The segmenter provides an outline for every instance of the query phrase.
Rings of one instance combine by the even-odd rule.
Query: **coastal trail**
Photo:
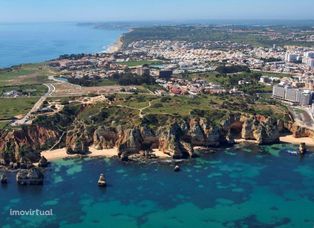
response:
[[[150,101],[149,102],[148,106],[141,108],[136,108],[124,105],[117,105],[117,107],[128,108],[128,109],[137,110],[139,111],[139,116],[141,119],[144,118],[145,114],[144,116],[143,111],[151,107],[151,105],[152,105]]]

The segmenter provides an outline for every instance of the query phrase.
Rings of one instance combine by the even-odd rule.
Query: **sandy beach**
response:
[[[55,160],[66,158],[74,158],[80,156],[78,155],[70,155],[66,153],[66,148],[60,148],[62,149],[58,149],[49,151],[44,151],[40,154],[50,161]],[[118,152],[117,148],[101,150],[96,150],[95,148],[91,147],[89,149],[90,153],[85,156],[92,157],[106,157],[110,158],[116,156],[117,156]]]
[[[66,153],[66,148],[60,148],[62,149],[58,149],[49,151],[44,151],[40,154],[50,161],[67,158],[75,158],[81,156],[79,155],[70,155]],[[300,145],[301,143],[305,143],[309,147],[314,147],[314,139],[308,137],[304,138],[296,138],[292,136],[294,135],[288,135],[286,136],[280,137],[280,142],[283,143],[287,143],[291,144]],[[90,157],[104,157],[111,158],[118,155],[118,148],[98,150],[93,147],[89,148],[90,153],[85,156]],[[170,156],[157,149],[153,149],[153,154],[162,159],[167,159],[171,158]],[[248,141],[238,140],[237,143],[243,143]],[[254,141],[249,141],[249,143],[257,143]]]
[[[311,138],[307,137],[301,138],[296,138],[292,136],[294,135],[286,135],[288,136],[280,137],[280,141],[283,143],[287,143],[291,144],[300,145],[302,143],[306,143],[306,145],[310,147],[314,147],[314,140]]]
[[[112,54],[119,51],[122,47],[123,46],[122,37],[121,35],[116,42],[110,46],[108,48],[106,51],[106,53]]]
[[[79,155],[70,155],[66,153],[66,148],[60,148],[62,149],[58,149],[49,151],[45,151],[41,152],[41,155],[45,157],[48,161],[50,161],[67,158],[75,158],[81,156]],[[90,153],[85,156],[90,157],[104,157],[111,158],[118,155],[118,149],[116,148],[110,149],[98,150],[93,147],[90,147],[89,149]],[[170,156],[165,154],[161,151],[157,149],[154,149],[153,152],[157,157],[162,158],[170,158]]]

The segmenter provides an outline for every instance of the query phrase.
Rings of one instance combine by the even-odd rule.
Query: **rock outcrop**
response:
[[[0,177],[0,183],[3,184],[7,184],[8,182],[7,176],[5,174],[1,174]]]
[[[105,149],[109,149],[114,147],[115,146],[118,139],[118,133],[116,129],[115,128],[105,127],[99,127],[94,133],[93,137],[94,147],[99,150]]]
[[[68,154],[87,154],[89,151],[89,146],[91,142],[90,136],[88,132],[87,131],[85,124],[81,122],[75,122],[73,128],[67,132],[66,139],[66,150]]]
[[[74,121],[67,131],[65,140],[62,141],[62,145],[66,145],[67,153],[72,154],[85,154],[89,152],[89,146],[93,145],[97,149],[103,149],[118,148],[118,154],[122,160],[128,160],[129,155],[138,154],[147,154],[154,149],[158,149],[164,153],[169,155],[176,159],[183,159],[197,156],[193,148],[198,148],[197,151],[210,151],[210,148],[234,144],[236,139],[253,140],[260,144],[269,144],[279,142],[280,130],[286,127],[282,122],[274,119],[256,115],[230,114],[220,124],[209,119],[205,118],[192,118],[166,117],[162,125],[151,125],[147,122],[132,128],[112,125],[104,126],[100,126],[95,129],[95,124],[88,124],[82,121]],[[40,166],[45,167],[46,163],[45,159],[40,157],[40,151],[48,149],[61,139],[62,132],[58,131],[36,126],[30,126],[17,130],[13,130],[0,137],[0,162],[7,166],[9,165],[15,168],[32,168],[27,164],[40,161]],[[291,126],[296,136],[302,136],[310,133],[303,129]],[[21,158],[26,161],[20,162]]]
[[[244,117],[243,120],[242,135],[242,139],[249,140],[254,140],[259,144],[269,144],[278,143],[279,141],[280,134],[279,129],[277,125],[278,121],[271,118],[268,118],[262,121],[260,120],[255,116],[253,117]]]
[[[171,156],[175,159],[184,159],[189,157],[193,155],[194,151],[192,146],[190,142],[182,140],[182,138],[184,135],[184,133],[178,123],[173,123],[174,124],[170,125],[170,128],[168,129],[161,135],[159,143],[159,148],[162,152]]]
[[[106,182],[106,178],[105,180],[104,174],[101,174],[98,181],[98,186],[101,187],[106,187],[107,183]]]
[[[277,120],[271,118],[267,118],[265,122],[260,123],[260,130],[256,137],[256,141],[257,140],[259,144],[268,144],[279,143],[280,141],[280,134],[279,129],[277,123],[278,123]]]
[[[16,175],[16,180],[18,184],[23,185],[43,185],[44,175],[40,169],[36,168],[32,168],[28,170],[20,170]]]
[[[38,166],[39,167],[43,167],[43,168],[47,167],[49,163],[47,159],[46,159],[43,155],[39,161]]]
[[[314,139],[314,131],[298,126],[296,123],[289,122],[291,123],[286,124],[286,126],[285,127],[292,133],[295,138],[309,137]]]
[[[129,155],[133,154],[138,153],[142,150],[143,139],[139,128],[134,128],[132,129],[124,130],[120,133],[119,138],[117,142],[118,150],[118,156],[120,157],[122,153],[123,154]]]
[[[140,130],[142,138],[143,149],[145,150],[149,150],[158,148],[159,144],[159,138],[153,130],[145,125],[141,127]]]
[[[21,158],[25,159],[31,162],[37,162],[40,158],[40,153],[39,151],[47,149],[55,143],[60,137],[60,133],[54,130],[49,129],[42,127],[36,126],[26,126],[19,130],[14,130],[4,133],[0,138],[0,159],[7,165],[11,162],[15,163],[19,162]]]

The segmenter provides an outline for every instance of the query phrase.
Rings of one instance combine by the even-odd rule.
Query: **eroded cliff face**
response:
[[[254,140],[259,144],[269,144],[278,143],[279,141],[280,133],[279,126],[279,122],[276,120],[271,118],[263,119],[265,118],[262,119],[257,116],[249,117],[251,116],[244,116],[241,118],[243,122],[241,134],[242,135],[242,139],[249,140]]]
[[[35,126],[26,126],[19,130],[11,130],[13,131],[3,133],[0,139],[0,158],[3,163],[7,164],[11,162],[18,162],[22,159],[28,161],[35,162],[40,159],[40,152],[38,151],[49,149],[58,140],[60,136],[60,132],[43,127],[34,125]]]
[[[97,149],[103,149],[118,148],[118,156],[127,156],[145,151],[150,151],[154,149],[158,149],[164,153],[169,155],[176,159],[183,159],[196,156],[194,151],[205,151],[210,148],[228,145],[232,145],[235,139],[253,140],[260,144],[270,144],[279,142],[280,130],[284,125],[275,119],[255,116],[236,114],[231,115],[219,124],[214,124],[208,119],[202,118],[178,119],[169,119],[168,124],[153,129],[146,125],[142,124],[136,127],[124,129],[124,126],[90,126],[83,122],[78,121],[74,121],[71,126],[67,131],[65,139],[60,145],[66,146],[68,154],[88,154],[89,146],[93,146]],[[19,131],[11,131],[1,137],[0,146],[0,157],[8,161],[17,161],[21,158],[26,158],[34,162],[39,160],[40,155],[39,151],[48,149],[58,141],[62,133],[55,130],[50,130],[43,127],[33,126],[28,126]],[[300,135],[306,134],[299,129],[294,132]]]
[[[187,140],[183,140],[182,136],[183,137],[185,133],[179,125],[178,123],[173,123],[167,128],[162,130],[160,136],[159,144],[159,148],[162,152],[171,156],[175,159],[187,158],[193,154],[193,149],[190,142]]]
[[[156,131],[146,126],[138,127],[132,129],[120,130],[114,130],[109,128],[101,127],[102,130],[95,130],[93,145],[97,147],[101,147],[98,145],[106,145],[106,148],[113,148],[114,144],[112,140],[116,139],[115,145],[119,151],[119,157],[123,154],[129,155],[137,153],[144,150],[151,150],[157,148],[164,153],[169,155],[176,159],[182,159],[196,156],[194,152],[195,148],[202,148],[202,151],[206,151],[206,148],[216,147],[234,144],[234,139],[254,140],[257,144],[270,144],[279,142],[279,132],[278,121],[271,118],[266,118],[259,116],[234,115],[224,121],[218,126],[213,124],[208,120],[204,118],[196,118],[185,120],[180,119],[166,126],[159,127]]]
[[[119,151],[118,153],[119,157],[121,154],[134,154],[140,152],[142,148],[143,142],[143,138],[139,128],[136,127],[136,128],[124,130],[123,129],[119,135],[119,138],[117,142],[117,146]]]
[[[96,149],[100,150],[105,149],[109,149],[115,147],[116,143],[118,140],[118,133],[116,129],[114,128],[109,127],[105,127],[101,126],[102,127],[98,127],[94,133],[93,138],[94,145]]]
[[[77,121],[75,122],[74,122],[72,127],[71,129],[67,131],[66,138],[66,150],[68,154],[87,154],[89,151],[89,146],[92,140],[86,128],[86,125],[82,122]]]
[[[296,123],[290,122],[286,124],[285,125],[286,129],[288,129],[293,135],[296,138],[309,137],[314,139],[314,131],[298,126]]]

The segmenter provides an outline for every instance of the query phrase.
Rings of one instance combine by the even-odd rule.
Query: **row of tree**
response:
[[[223,65],[218,67],[214,70],[221,74],[226,74],[242,72],[249,72],[247,73],[251,72],[250,68],[246,66],[242,65],[237,65],[227,66]]]
[[[120,73],[115,73],[113,76],[113,80],[118,81],[116,82],[120,85],[141,85],[145,84],[150,85],[155,84],[155,82],[154,78],[147,74],[145,75],[140,76],[140,75],[130,73],[126,73],[118,74]]]

